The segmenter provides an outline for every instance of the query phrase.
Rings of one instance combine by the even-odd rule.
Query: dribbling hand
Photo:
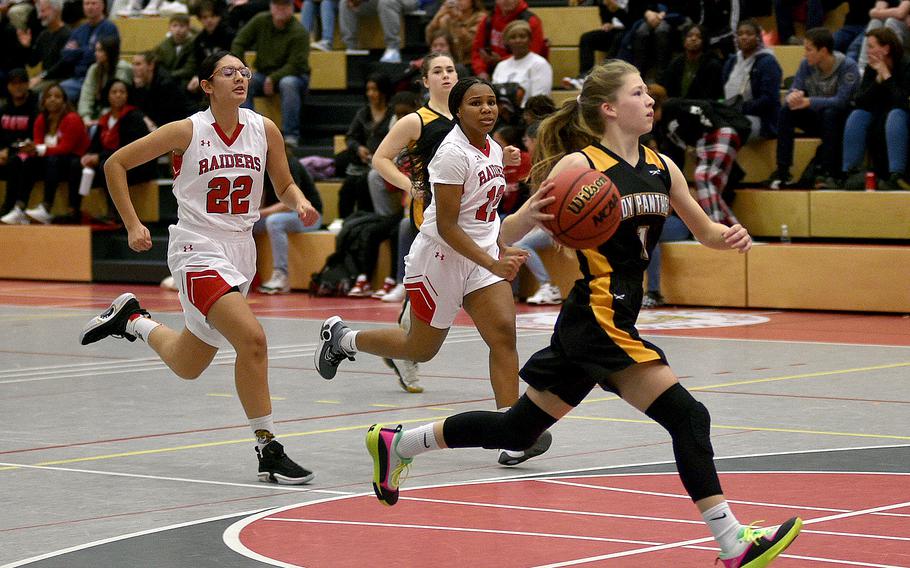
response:
[[[149,250],[152,246],[152,242],[149,230],[142,224],[140,224],[135,227],[128,229],[128,242],[129,246],[133,251],[142,252]]]
[[[738,250],[741,253],[746,253],[752,246],[752,240],[747,230],[739,224],[735,224],[722,232],[723,239],[729,248]]]
[[[536,224],[542,221],[548,221],[555,218],[554,214],[542,212],[543,208],[555,202],[556,197],[547,194],[556,186],[554,180],[545,180],[540,186],[537,191],[531,195],[527,203],[528,210],[531,217]]]

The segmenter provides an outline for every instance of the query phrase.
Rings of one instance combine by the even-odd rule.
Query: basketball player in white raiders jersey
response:
[[[498,409],[510,406],[518,399],[518,358],[516,345],[515,308],[510,283],[525,260],[527,252],[505,245],[514,242],[533,228],[538,220],[552,218],[539,209],[555,199],[534,195],[515,213],[501,223],[496,209],[505,190],[503,170],[503,150],[489,135],[496,122],[498,112],[495,92],[488,82],[475,78],[459,80],[450,92],[447,105],[457,124],[443,140],[428,167],[433,196],[406,261],[404,284],[410,299],[411,327],[408,333],[399,328],[353,331],[337,315],[327,319],[321,328],[320,345],[315,354],[315,366],[324,379],[333,378],[341,361],[361,351],[384,357],[422,362],[431,359],[440,349],[459,310],[464,306],[490,350],[490,375]],[[524,451],[501,453],[499,464],[516,465],[547,450],[551,442],[550,433],[544,433],[536,444]]]
[[[223,51],[207,57],[200,66],[201,87],[209,98],[210,108],[183,120],[172,122],[115,152],[104,166],[112,198],[127,228],[130,248],[138,252],[149,250],[153,244],[148,229],[140,222],[129,197],[126,171],[166,153],[174,152],[174,193],[178,203],[178,223],[170,227],[168,264],[177,286],[185,317],[185,329],[179,332],[151,319],[133,294],[127,292],[116,298],[108,310],[86,323],[80,339],[83,346],[110,336],[146,342],[181,379],[195,379],[207,368],[220,347],[231,346],[236,350],[235,387],[257,441],[259,481],[298,485],[309,482],[315,475],[292,461],[275,438],[268,381],[267,344],[265,334],[245,299],[256,270],[256,250],[251,228],[259,216],[264,174],[267,170],[280,200],[310,226],[319,215],[293,181],[287,162],[282,135],[274,122],[240,106],[247,96],[250,71],[241,59]]]

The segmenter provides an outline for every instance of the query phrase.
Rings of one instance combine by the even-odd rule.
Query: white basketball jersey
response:
[[[503,150],[490,136],[486,136],[486,150],[481,150],[471,145],[461,128],[456,126],[443,140],[430,163],[428,168],[433,197],[432,202],[425,212],[424,219],[419,231],[441,242],[436,222],[437,184],[463,185],[458,224],[479,246],[484,248],[496,243],[500,227],[500,220],[496,209],[505,191],[506,183],[503,172]]]
[[[262,117],[251,109],[239,108],[239,124],[230,139],[217,124],[210,109],[196,113],[189,117],[193,125],[192,140],[183,155],[175,158],[175,177],[173,189],[178,205],[178,224],[234,232],[248,231],[258,219],[263,187],[268,146]]]

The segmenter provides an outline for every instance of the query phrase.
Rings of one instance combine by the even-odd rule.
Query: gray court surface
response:
[[[321,318],[261,318],[270,342],[270,381],[279,438],[294,459],[317,473],[310,486],[290,487],[258,483],[252,437],[233,388],[233,353],[224,350],[198,381],[177,380],[146,345],[110,339],[85,348],[77,344],[80,327],[96,310],[0,306],[0,566],[261,566],[228,550],[221,541],[222,530],[248,512],[370,491],[371,463],[362,440],[372,422],[419,424],[468,409],[493,409],[485,346],[473,327],[454,327],[439,356],[420,368],[425,394],[403,393],[390,370],[367,354],[343,365],[334,381],[323,381],[313,369],[312,355]],[[675,371],[712,413],[714,445],[720,471],[866,471],[907,473],[910,469],[910,347],[649,336],[666,351]],[[576,410],[553,428],[554,445],[547,454],[511,470],[497,466],[494,451],[472,450],[439,452],[416,459],[407,486],[579,471],[640,472],[673,470],[672,452],[666,432],[610,393],[597,390]],[[519,328],[519,352],[521,361],[548,342],[548,331]],[[177,327],[182,319],[176,314],[163,314],[160,319]],[[354,322],[357,329],[380,325]],[[894,500],[910,501],[910,491]]]

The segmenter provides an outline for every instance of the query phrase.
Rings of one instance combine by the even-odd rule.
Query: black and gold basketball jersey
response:
[[[649,262],[651,253],[659,238],[665,220],[670,212],[669,191],[671,183],[669,170],[659,154],[640,144],[638,164],[631,165],[600,144],[593,144],[581,150],[592,168],[604,172],[618,188],[621,196],[621,208],[622,220],[614,236],[596,248],[578,251],[580,266],[586,281],[610,273],[641,277]]]
[[[400,162],[407,164],[407,169],[411,176],[413,192],[411,204],[411,220],[419,228],[423,220],[423,211],[429,206],[431,194],[428,182],[428,172],[427,168],[437,147],[454,126],[454,122],[426,105],[416,111],[421,121],[421,131],[420,136],[403,150]]]

